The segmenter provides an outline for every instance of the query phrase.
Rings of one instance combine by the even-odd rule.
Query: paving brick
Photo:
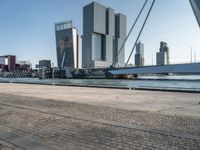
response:
[[[180,116],[167,116],[151,112],[141,111],[134,111],[120,110],[112,108],[92,106],[71,103],[67,102],[51,101],[39,99],[31,102],[31,98],[27,98],[27,102],[16,96],[14,101],[10,99],[4,100],[0,99],[0,139],[4,137],[7,142],[11,141],[16,142],[20,148],[24,148],[29,149],[27,145],[42,147],[46,147],[46,149],[57,149],[64,150],[62,149],[89,150],[110,150],[114,149],[119,150],[149,149],[147,150],[156,149],[162,150],[181,149],[200,149],[200,140],[199,136],[200,130],[199,126],[200,122],[197,118],[184,117]],[[3,131],[16,136],[6,138],[1,131]],[[22,144],[24,140],[27,144]]]

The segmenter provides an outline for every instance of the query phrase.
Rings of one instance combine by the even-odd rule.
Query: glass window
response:
[[[64,29],[67,29],[67,24],[62,25],[64,26]]]
[[[92,48],[94,53],[93,57],[94,55],[94,60],[101,60],[102,57],[101,56],[102,52],[101,54],[102,48],[102,39],[100,34],[93,34],[92,37]]]
[[[57,31],[59,30],[59,26],[57,24],[55,28],[56,28],[56,32]]]

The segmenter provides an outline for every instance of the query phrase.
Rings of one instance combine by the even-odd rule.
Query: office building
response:
[[[32,67],[32,63],[29,61],[17,61],[17,70],[26,70],[26,71],[31,69]]]
[[[4,56],[0,56],[0,66],[1,70],[6,71],[12,72],[15,71],[16,61],[16,56],[12,55],[8,55]]]
[[[118,51],[118,50],[122,45],[126,37],[126,16],[125,16],[121,14],[115,14],[113,9],[112,8],[108,8],[96,2],[92,2],[91,4],[87,5],[83,8],[83,63],[83,68],[100,68],[109,67],[112,63],[117,55]],[[117,65],[122,64],[124,65],[125,54],[124,53],[124,47],[121,52],[116,62],[119,64]]]
[[[157,60],[157,65],[165,65],[169,64],[169,46],[168,48],[167,43],[163,42],[160,42],[160,50],[157,54],[156,56]]]
[[[47,69],[51,68],[51,61],[49,60],[40,60],[39,63],[39,68],[49,68]]]
[[[73,27],[72,21],[64,21],[55,24],[56,43],[57,51],[57,63],[59,68],[66,68],[64,67],[71,68],[77,68],[81,66],[78,63],[82,61],[83,60],[78,60],[82,58],[80,55],[81,55],[81,46],[79,46],[80,37],[79,39],[77,28]]]
[[[140,42],[138,43],[137,43],[136,47],[135,62],[135,66],[144,66],[144,44]]]

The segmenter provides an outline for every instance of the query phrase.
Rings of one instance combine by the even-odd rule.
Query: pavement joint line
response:
[[[0,137],[0,140],[7,143],[12,145],[18,148],[20,148],[20,150],[27,150],[25,149],[21,147],[20,147],[12,142],[11,142],[7,140],[3,139]]]
[[[28,135],[23,136],[19,136],[18,134],[14,134],[6,131],[3,132],[10,135],[9,136],[17,135],[18,137],[16,138],[11,139],[3,137],[0,137],[0,140],[6,141],[7,143],[11,144],[17,148],[20,148],[18,149],[21,150],[37,150],[39,149],[32,144],[36,143],[38,145],[39,143],[39,146],[47,146],[45,145],[44,144],[31,139],[32,140],[26,140],[32,138],[33,137],[35,139],[37,139],[37,137],[33,135],[30,135],[26,136]],[[49,145],[51,147],[47,147],[48,149],[49,150],[57,150],[57,148],[53,146]],[[17,142],[23,139],[25,139],[25,141],[22,142],[22,144]],[[26,142],[30,142],[28,143],[32,145],[30,149],[30,145],[26,145],[26,143],[24,146],[24,142],[25,144]],[[23,130],[16,128],[11,127],[13,128],[11,129],[15,129],[23,131]],[[47,150],[46,148],[43,150]],[[40,141],[42,140],[40,139],[39,139]],[[15,150],[15,149],[11,149],[14,150]],[[17,150],[19,150],[17,149],[16,149]]]
[[[161,130],[152,129],[146,128],[140,126],[140,127],[135,125],[124,123],[122,123],[111,121],[99,119],[95,119],[90,117],[85,117],[81,118],[76,116],[68,115],[62,115],[60,114],[47,112],[39,110],[26,107],[17,105],[14,105],[3,103],[0,102],[0,105],[3,105],[8,107],[12,107],[20,109],[29,110],[45,114],[53,115],[54,116],[58,116],[66,118],[71,118],[84,121],[96,123],[101,124],[117,127],[129,129],[132,129],[140,131],[153,133],[158,134],[164,135],[177,137],[180,138],[190,139],[195,140],[199,140],[200,142],[200,136],[192,135],[194,134],[178,133],[168,132]]]

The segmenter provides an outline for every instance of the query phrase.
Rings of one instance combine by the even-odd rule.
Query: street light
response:
[[[191,46],[191,64],[193,61],[193,50]]]
[[[54,63],[52,63],[52,79],[54,79]]]

